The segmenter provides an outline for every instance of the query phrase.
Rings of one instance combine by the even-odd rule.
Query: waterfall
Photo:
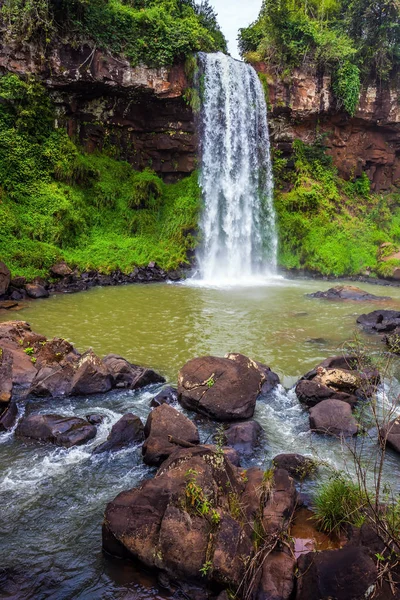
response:
[[[277,238],[275,228],[275,218],[272,199],[273,186],[266,104],[263,87],[255,71],[251,66],[220,53],[211,54],[199,53],[199,59],[198,88],[202,103],[200,115],[201,185],[203,200],[203,210],[200,224],[201,232],[201,242],[197,255],[201,280],[213,283],[240,283],[255,277],[264,276],[274,272],[276,265]]]

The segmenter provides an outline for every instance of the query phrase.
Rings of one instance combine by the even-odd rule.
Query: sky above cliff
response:
[[[228,42],[228,49],[231,55],[235,58],[240,58],[237,43],[237,37],[239,28],[245,27],[252,23],[258,16],[261,6],[261,0],[210,0],[218,15],[218,21],[223,32]]]

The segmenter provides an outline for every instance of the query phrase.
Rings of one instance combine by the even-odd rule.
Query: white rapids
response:
[[[276,265],[277,240],[272,196],[273,186],[266,102],[263,87],[255,71],[251,66],[220,53],[212,54],[200,53],[198,57],[199,65],[198,87],[202,100],[200,132],[201,142],[201,171],[200,180],[204,206],[200,224],[202,240],[197,256],[198,260],[200,280],[211,285],[236,284],[248,285],[255,280],[259,285],[266,277],[274,274]]]

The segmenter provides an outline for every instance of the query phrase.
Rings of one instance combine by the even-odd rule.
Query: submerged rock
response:
[[[84,444],[95,437],[96,433],[96,427],[90,424],[84,419],[76,417],[67,417],[55,414],[39,414],[37,415],[32,415],[22,418],[16,429],[15,434],[21,437],[25,437],[52,443],[59,446],[70,447]]]
[[[150,407],[157,407],[165,403],[170,405],[175,403],[178,399],[178,392],[176,388],[169,386],[167,386],[152,399],[150,403]]]
[[[224,431],[224,435],[227,445],[232,447],[242,455],[249,456],[252,454],[259,443],[259,439],[262,433],[262,429],[258,422],[251,420],[249,421],[241,422],[232,424]]]
[[[254,412],[256,401],[267,378],[265,373],[268,368],[240,354],[229,354],[224,358],[220,358],[208,356],[192,359],[180,370],[178,377],[178,385],[179,401],[184,407],[220,421],[231,421],[251,418]]]
[[[299,576],[297,580],[297,587],[296,600],[329,600],[333,598],[337,600],[365,600],[372,597],[377,577],[377,571],[375,563],[370,557],[366,549],[358,547],[345,547],[338,550],[327,550],[316,553],[311,552],[300,556],[298,562]]]
[[[200,440],[197,428],[192,421],[180,412],[167,404],[163,404],[151,411],[145,425],[144,432],[146,439],[142,449],[143,457],[144,462],[149,465],[159,465],[177,449],[177,445],[169,441],[169,436],[190,444],[198,444]]]
[[[349,404],[340,400],[332,398],[321,402],[310,409],[309,417],[311,429],[316,432],[331,435],[356,435],[358,431],[358,425],[352,413]]]
[[[376,310],[369,313],[360,315],[357,319],[357,323],[368,331],[382,333],[388,333],[393,331],[398,327],[400,327],[400,311],[390,310]]]
[[[112,427],[106,441],[94,449],[93,454],[97,454],[109,451],[115,452],[131,445],[141,443],[144,439],[144,428],[141,420],[138,416],[128,413],[121,417]]]
[[[347,285],[340,285],[329,289],[326,291],[320,291],[306,295],[307,297],[314,298],[320,298],[330,300],[344,300],[365,301],[390,300],[390,297],[382,296],[376,296],[365,291],[355,286]]]

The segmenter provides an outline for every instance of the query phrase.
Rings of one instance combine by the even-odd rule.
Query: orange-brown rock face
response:
[[[127,60],[86,46],[73,48],[65,43],[51,47],[44,58],[34,46],[0,46],[0,69],[21,75],[34,74],[47,86],[56,104],[59,126],[65,126],[70,136],[76,138],[87,151],[106,148],[117,151],[118,157],[128,160],[136,169],[151,167],[165,178],[172,180],[192,172],[196,167],[197,139],[193,113],[183,99],[184,90],[188,85],[183,66],[151,68],[143,66],[132,67]]]
[[[362,90],[357,111],[353,119],[338,109],[331,91],[331,77],[327,75],[318,75],[314,72],[307,73],[296,68],[288,79],[269,74],[266,64],[260,63],[254,65],[258,71],[268,74],[269,98],[272,108],[270,123],[273,144],[286,154],[291,152],[291,144],[294,139],[300,139],[307,143],[313,142],[317,134],[328,133],[327,142],[330,152],[341,176],[347,179],[357,176],[365,170],[372,183],[372,188],[376,191],[386,190],[394,185],[400,187],[400,94],[396,88],[370,86]]]

